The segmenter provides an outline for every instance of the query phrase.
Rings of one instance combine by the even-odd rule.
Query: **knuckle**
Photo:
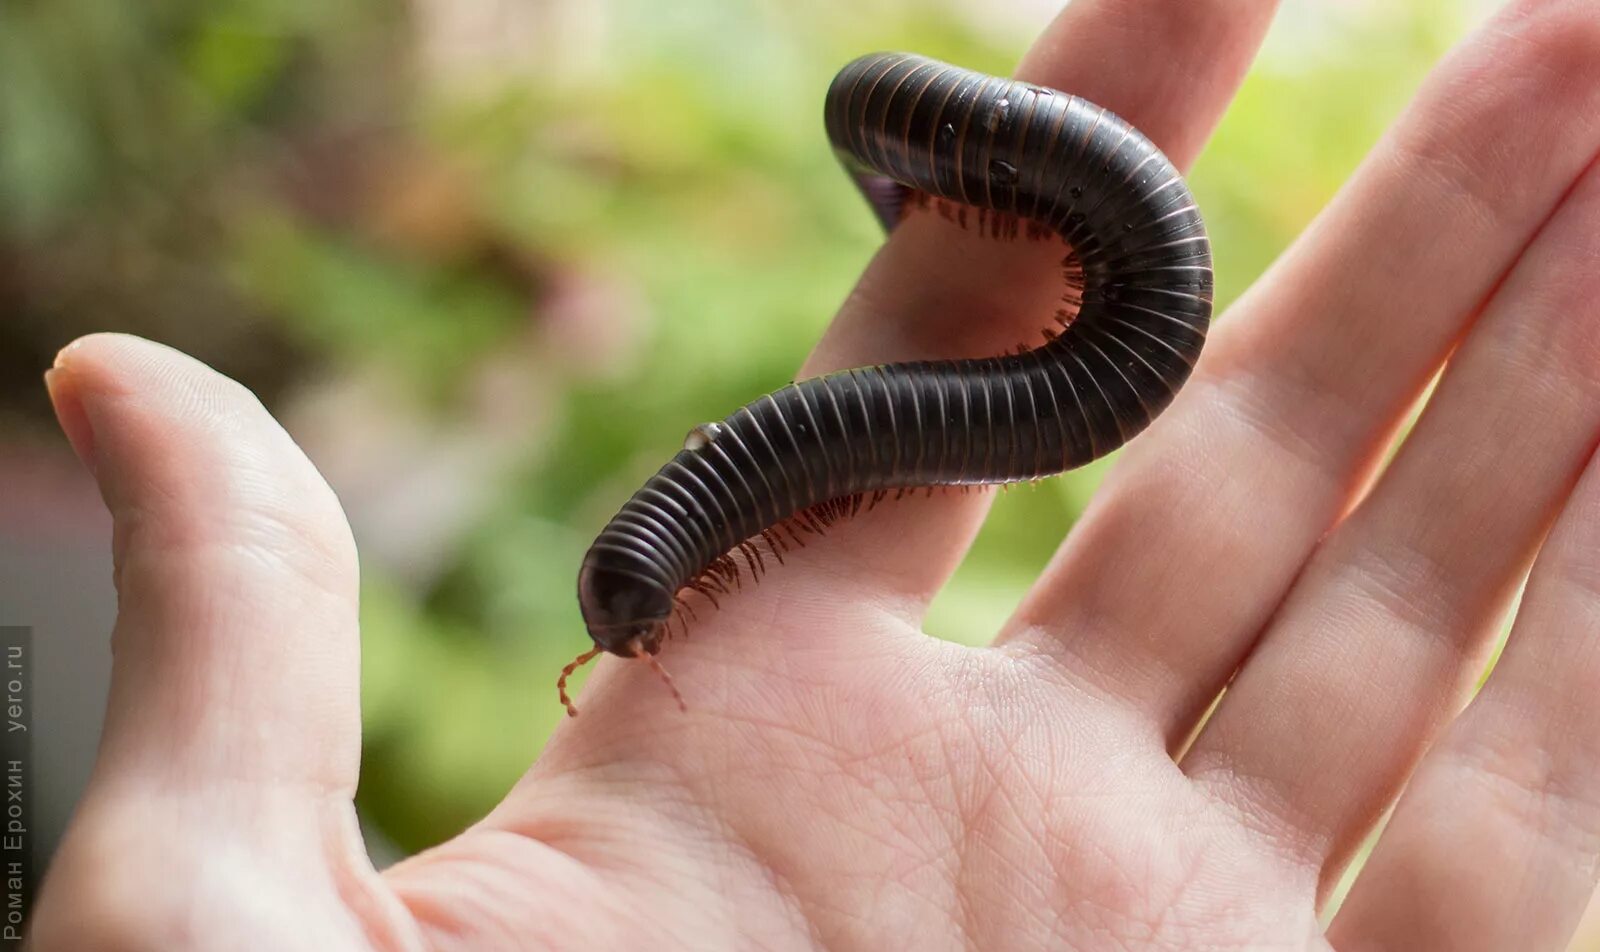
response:
[[[1590,783],[1579,781],[1567,764],[1543,743],[1524,741],[1505,730],[1457,740],[1453,746],[1452,759],[1466,779],[1467,789],[1476,790],[1480,807],[1535,842],[1547,843],[1564,850],[1576,845],[1588,852],[1600,851],[1600,792]]]

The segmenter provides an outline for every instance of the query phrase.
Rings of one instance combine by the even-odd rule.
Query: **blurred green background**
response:
[[[789,379],[881,239],[869,213],[835,167],[820,126],[821,95],[836,67],[868,49],[906,48],[1004,73],[1054,12],[1049,2],[857,0],[785,4],[760,0],[218,0],[131,4],[57,0],[0,4],[0,410],[10,442],[59,450],[37,375],[60,345],[88,330],[131,329],[187,350],[257,389],[341,492],[363,548],[366,751],[359,803],[370,824],[405,852],[446,838],[488,810],[530,762],[561,714],[551,686],[558,668],[587,644],[573,598],[575,565],[598,527],[698,421],[714,418]],[[1262,58],[1192,180],[1213,231],[1222,303],[1238,295],[1329,198],[1436,59],[1481,12],[1479,2],[1288,2]],[[938,636],[981,641],[998,625],[1070,525],[1104,470],[1098,466],[1001,498],[975,550],[928,623]]]

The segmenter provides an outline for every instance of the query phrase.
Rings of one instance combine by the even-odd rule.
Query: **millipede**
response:
[[[557,689],[569,714],[577,714],[565,688],[570,673],[602,651],[647,661],[665,678],[654,657],[671,630],[740,586],[745,572],[758,579],[788,548],[895,492],[1035,480],[1083,465],[1120,447],[1150,423],[1187,379],[1203,345],[1212,309],[1212,269],[1208,236],[1194,199],[1177,169],[1152,141],[1109,111],[1078,97],[1027,82],[995,77],[912,54],[880,53],[860,57],[838,73],[825,96],[825,126],[834,150],[887,232],[915,208],[929,208],[1000,238],[1058,238],[1065,244],[1063,305],[1047,323],[1041,344],[996,356],[874,365],[799,380],[747,404],[723,420],[693,427],[682,448],[614,515],[583,558],[578,581],[579,607],[594,646],[563,670]]]

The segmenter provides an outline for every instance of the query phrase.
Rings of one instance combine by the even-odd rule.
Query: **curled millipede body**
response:
[[[985,229],[1003,237],[1057,235],[1067,244],[1067,311],[1056,314],[1041,346],[997,357],[876,365],[798,381],[691,432],[683,448],[624,505],[585,555],[579,577],[580,608],[596,648],[624,656],[654,654],[692,591],[713,602],[739,579],[731,554],[739,552],[757,575],[792,542],[891,490],[1027,481],[1080,466],[1117,448],[1144,428],[1187,378],[1204,342],[1213,303],[1209,240],[1193,197],[1176,169],[1153,143],[1116,116],[1080,98],[1027,83],[988,76],[909,54],[872,54],[850,63],[834,79],[825,101],[826,128],[836,152],[886,228],[892,229],[909,206],[933,202],[964,222],[971,207]]]

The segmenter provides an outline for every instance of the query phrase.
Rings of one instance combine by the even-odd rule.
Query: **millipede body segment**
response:
[[[842,162],[887,228],[892,229],[909,204],[933,201],[964,219],[969,206],[995,234],[1058,235],[1066,244],[1070,311],[1048,322],[1043,345],[1006,356],[886,364],[842,371],[792,383],[690,433],[684,448],[638,491],[604,529],[583,560],[578,583],[581,611],[596,648],[629,657],[656,653],[686,590],[712,596],[725,588],[731,553],[743,552],[753,568],[763,558],[756,542],[777,558],[797,525],[809,529],[856,508],[862,495],[902,488],[1025,481],[1080,466],[1123,445],[1168,404],[1200,354],[1213,306],[1210,246],[1196,203],[1177,170],[1152,142],[1108,111],[1063,92],[973,72],[914,55],[873,53],[847,65],[830,85],[825,108],[826,129]]]

